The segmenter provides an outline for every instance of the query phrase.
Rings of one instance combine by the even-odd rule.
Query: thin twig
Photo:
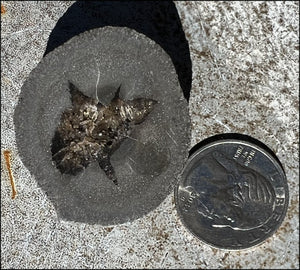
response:
[[[16,190],[14,181],[11,168],[10,159],[10,152],[9,150],[5,150],[4,152],[5,162],[6,160],[6,165],[9,175],[10,181],[12,188],[12,199],[14,199],[17,193]]]

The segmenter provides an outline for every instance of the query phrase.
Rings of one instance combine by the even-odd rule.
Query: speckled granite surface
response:
[[[190,115],[193,124],[191,146],[209,136],[225,132],[239,132],[255,137],[269,146],[282,162],[287,175],[290,192],[290,203],[287,215],[282,225],[276,233],[260,246],[245,251],[225,251],[212,248],[200,242],[187,232],[181,223],[175,209],[173,193],[169,195],[159,207],[148,215],[133,222],[111,227],[75,223],[58,220],[54,208],[21,161],[16,147],[13,122],[13,115],[22,84],[31,71],[43,57],[49,36],[57,21],[73,3],[61,1],[25,2],[3,2],[7,11],[1,18],[1,199],[1,268],[8,268],[277,268],[299,268],[299,109],[299,61],[299,5],[295,2],[175,2],[189,44],[193,70],[190,104]],[[12,165],[18,194],[15,200],[11,200],[11,189],[2,152],[6,149],[12,150]]]

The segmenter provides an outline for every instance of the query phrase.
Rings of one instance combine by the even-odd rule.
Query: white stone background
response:
[[[247,250],[237,251],[218,250],[202,243],[191,235],[180,222],[174,203],[174,197],[171,193],[158,208],[144,217],[129,223],[110,227],[103,227],[99,225],[89,225],[58,220],[53,206],[19,158],[14,135],[13,115],[21,87],[29,74],[42,58],[49,36],[57,21],[74,2],[60,1],[1,1],[7,11],[1,18],[1,268],[94,268],[268,268],[295,269],[299,267],[299,69],[299,4],[293,1],[277,2],[221,2],[191,2],[185,1],[175,2],[190,48],[193,70],[193,79],[189,109],[192,122],[192,133],[191,146],[208,137],[223,132],[237,132],[252,136],[268,145],[283,163],[289,184],[290,200],[287,216],[278,231],[261,245]],[[4,149],[12,150],[12,166],[18,194],[15,199],[11,200],[11,188],[3,156]]]

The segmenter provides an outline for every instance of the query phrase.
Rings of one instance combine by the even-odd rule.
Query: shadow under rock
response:
[[[171,58],[177,73],[179,82],[186,100],[189,101],[192,78],[192,66],[189,48],[175,4],[171,1],[82,1],[78,1],[73,4],[59,20],[50,35],[44,56],[76,35],[95,28],[110,26],[127,27],[145,35],[149,38],[153,40],[163,48]]]

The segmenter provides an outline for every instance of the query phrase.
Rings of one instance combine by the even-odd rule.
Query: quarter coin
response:
[[[215,247],[234,250],[247,248],[258,245],[268,238],[278,229],[286,214],[289,198],[287,180],[281,163],[272,151],[260,142],[250,137],[241,135],[242,136],[227,136],[201,144],[199,148],[191,154],[183,171],[181,180],[175,190],[175,197],[176,207],[182,222],[189,231],[203,242]]]

